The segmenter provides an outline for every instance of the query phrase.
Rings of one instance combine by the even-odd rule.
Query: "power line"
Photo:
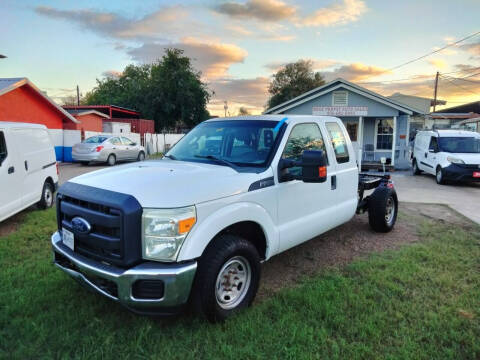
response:
[[[479,94],[476,93],[460,85],[455,83],[448,77],[440,75],[442,78],[448,81],[452,84],[466,91],[478,96]]]
[[[387,71],[391,71],[399,68],[414,62],[422,59],[436,53],[440,52],[445,49],[455,45],[468,39],[480,34],[480,30],[459,40],[453,43],[450,43],[441,48],[438,49],[421,56],[413,59],[391,68],[386,70]]]

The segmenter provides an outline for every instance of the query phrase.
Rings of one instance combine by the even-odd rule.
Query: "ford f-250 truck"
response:
[[[345,128],[339,118],[306,116],[251,116],[212,119],[199,124],[178,142],[161,160],[129,164],[86,174],[70,180],[59,189],[57,197],[58,231],[51,237],[55,264],[82,284],[136,312],[151,314],[165,314],[177,312],[186,304],[212,321],[222,320],[253,302],[259,284],[262,261],[319,235],[350,220],[357,213],[368,212],[370,226],[376,231],[385,232],[392,230],[396,220],[398,205],[396,194],[388,175],[378,176],[359,173],[353,148]],[[364,196],[365,191],[373,190],[372,194]]]

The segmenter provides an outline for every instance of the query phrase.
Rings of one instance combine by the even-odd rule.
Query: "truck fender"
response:
[[[187,237],[180,251],[177,261],[182,261],[194,259],[200,257],[213,238],[223,230],[230,226],[243,221],[251,221],[259,224],[263,231],[266,239],[266,251],[265,258],[267,259],[273,255],[278,251],[279,239],[278,231],[269,213],[261,206],[252,202],[240,202],[225,206],[210,214],[205,219],[201,219],[201,209],[198,213],[197,223]]]

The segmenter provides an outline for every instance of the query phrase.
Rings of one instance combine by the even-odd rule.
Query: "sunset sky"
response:
[[[24,1],[2,0],[0,4],[3,28],[0,34],[0,54],[6,55],[7,59],[0,59],[0,77],[27,77],[59,103],[64,96],[73,95],[77,83],[83,93],[94,88],[97,78],[117,75],[127,64],[150,62],[162,56],[166,46],[184,49],[215,94],[208,107],[213,114],[223,114],[223,101],[228,100],[230,114],[236,114],[239,106],[244,106],[254,113],[262,112],[267,98],[267,86],[272,73],[284,64],[301,59],[311,59],[316,70],[322,72],[327,80],[343,77],[385,95],[396,92],[429,97],[433,96],[433,82],[436,71],[445,74],[440,79],[439,98],[447,100],[449,106],[480,99],[480,35],[421,60],[394,70],[389,69],[474,33],[480,30],[480,0],[405,0],[401,1],[379,0],[329,0],[307,1],[296,0],[162,1],[91,0],[79,1]]]

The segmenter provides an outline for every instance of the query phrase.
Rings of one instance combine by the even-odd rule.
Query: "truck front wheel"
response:
[[[242,238],[234,235],[224,234],[216,238],[208,247],[199,261],[196,278],[192,292],[192,305],[195,311],[206,316],[209,321],[214,322],[222,321],[238,311],[251,305],[257,292],[261,273],[260,258],[257,250],[253,244]]]
[[[395,190],[387,187],[379,187],[370,196],[368,202],[368,211],[370,228],[377,232],[388,232],[392,230],[396,221],[398,209],[398,201]]]

